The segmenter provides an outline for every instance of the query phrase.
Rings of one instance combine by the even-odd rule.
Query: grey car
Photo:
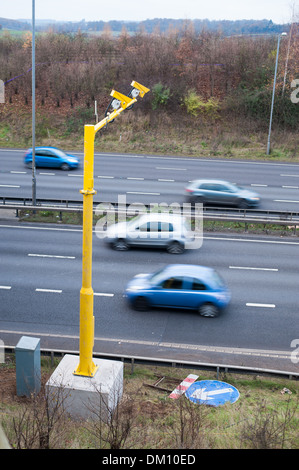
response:
[[[235,184],[226,181],[215,179],[200,179],[192,182],[185,188],[187,200],[192,203],[199,202],[206,205],[217,205],[236,206],[240,208],[257,207],[260,202],[260,197],[256,192],[240,187]]]
[[[165,248],[169,253],[178,254],[183,252],[187,246],[193,242],[194,235],[190,229],[186,220],[182,217],[178,215],[161,213],[148,213],[135,218],[128,222],[121,222],[108,227],[103,240],[116,250],[121,251],[128,250],[129,247],[150,247]]]

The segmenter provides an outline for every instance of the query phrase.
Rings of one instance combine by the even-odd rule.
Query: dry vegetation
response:
[[[132,80],[136,80],[152,90],[116,123],[108,126],[96,139],[96,151],[166,154],[238,158],[265,158],[277,42],[277,38],[270,36],[253,37],[243,36],[226,37],[219,33],[203,31],[197,34],[187,22],[184,30],[147,34],[139,32],[130,37],[124,30],[119,37],[113,38],[108,31],[99,36],[92,36],[49,33],[39,34],[36,39],[36,144],[53,145],[67,149],[83,150],[83,124],[95,122],[93,101],[97,100],[99,118],[103,118],[110,99],[111,88],[127,94]],[[14,37],[5,32],[0,38],[0,62],[1,78],[5,83],[5,103],[0,108],[0,146],[5,147],[28,147],[31,142],[31,34]],[[298,160],[298,139],[296,134],[299,116],[299,105],[291,102],[292,82],[298,75],[299,37],[295,25],[281,44],[272,132],[273,158]]]
[[[298,382],[280,378],[231,374],[224,374],[218,379],[236,386],[240,393],[240,399],[234,404],[228,404],[216,408],[204,405],[195,405],[184,396],[177,400],[168,399],[169,394],[189,372],[199,374],[199,380],[215,379],[215,373],[195,370],[154,367],[134,366],[133,373],[130,367],[125,365],[124,388],[123,396],[108,425],[97,419],[90,421],[75,421],[57,409],[53,413],[49,413],[44,390],[35,398],[16,397],[16,379],[13,358],[7,358],[6,364],[0,366],[0,393],[1,423],[12,447],[20,449],[43,448],[85,449],[90,448],[113,449],[296,449],[299,443],[298,422]],[[51,374],[50,362],[44,357],[42,370],[43,384]],[[157,387],[152,387],[159,377],[164,377]]]

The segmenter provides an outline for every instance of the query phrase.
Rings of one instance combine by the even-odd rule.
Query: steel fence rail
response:
[[[296,234],[297,226],[299,226],[299,218],[293,218],[299,216],[299,213],[287,212],[268,211],[267,213],[254,211],[250,213],[245,209],[236,214],[232,213],[222,213],[214,214],[214,212],[208,212],[209,207],[200,214],[197,214],[191,211],[191,212],[184,211],[184,215],[195,219],[198,218],[203,217],[204,221],[237,222],[245,224],[245,231],[247,231],[249,224],[278,225],[292,228],[294,234]],[[5,209],[16,210],[16,216],[18,216],[18,211],[26,209],[36,212],[43,211],[56,211],[60,213],[60,219],[63,212],[70,213],[83,213],[83,207],[80,203],[76,202],[77,206],[69,206],[75,202],[73,201],[65,201],[51,200],[51,203],[55,201],[55,205],[31,205],[16,203],[0,203],[0,210]],[[131,205],[127,204],[125,210],[118,210],[117,213],[120,214],[124,213],[133,216],[138,209],[133,207],[129,210]],[[102,209],[102,213],[110,213],[114,214],[115,210]],[[93,211],[96,214],[98,210],[97,205],[101,203],[95,203]],[[149,206],[144,206],[149,210],[150,210]],[[106,202],[103,204],[112,204]],[[64,205],[61,205],[62,201]]]
[[[286,377],[291,380],[299,380],[299,373],[288,371],[264,368],[227,364],[210,363],[198,361],[188,361],[179,359],[138,356],[122,354],[105,353],[101,353],[94,351],[92,357],[97,358],[115,360],[121,361],[125,363],[131,364],[131,372],[133,373],[135,365],[139,364],[178,368],[191,368],[211,371],[215,371],[218,377],[220,372],[229,373],[264,374],[265,375],[281,376]],[[41,348],[40,351],[44,356],[50,356],[53,364],[55,357],[62,357],[67,354],[79,355],[79,351],[73,350],[65,350],[49,348]],[[14,353],[15,349],[15,346],[5,346],[5,353]]]

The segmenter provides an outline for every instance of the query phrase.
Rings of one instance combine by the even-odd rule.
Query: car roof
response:
[[[178,264],[174,264],[172,265],[167,265],[165,268],[165,273],[173,275],[186,276],[205,277],[210,277],[215,271],[214,269],[209,267],[197,265]]]
[[[218,179],[197,179],[192,181],[192,185],[194,183],[198,184],[201,183],[215,183],[230,184],[234,184],[232,183],[224,180]]]
[[[140,214],[140,222],[143,218],[146,220],[150,221],[154,220],[153,221],[159,220],[157,221],[180,221],[180,222],[185,219],[180,215],[178,214],[160,213],[149,213],[145,214]]]
[[[61,150],[55,147],[47,146],[37,146],[36,145],[35,150],[37,149],[41,150],[39,149],[55,150]],[[29,148],[28,151],[32,151],[32,148]]]

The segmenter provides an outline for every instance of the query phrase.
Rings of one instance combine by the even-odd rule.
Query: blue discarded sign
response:
[[[197,404],[207,404],[212,406],[216,406],[223,405],[227,402],[233,403],[237,401],[239,397],[239,391],[233,386],[227,383],[219,381],[213,380],[204,380],[202,381],[194,382],[187,390],[185,394],[189,400]]]

